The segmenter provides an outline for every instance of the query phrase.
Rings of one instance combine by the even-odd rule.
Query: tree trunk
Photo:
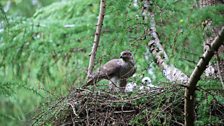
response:
[[[203,73],[206,68],[206,67],[213,56],[214,54],[223,43],[224,45],[224,28],[223,26],[220,32],[213,42],[209,45],[209,49],[207,50],[206,51],[201,58],[198,63],[191,75],[188,81],[188,88],[185,89],[185,102],[184,106],[185,116],[185,126],[192,126],[194,125],[195,117],[195,92],[197,83],[200,79],[200,77]]]

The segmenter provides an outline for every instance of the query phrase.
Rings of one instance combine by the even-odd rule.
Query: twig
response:
[[[89,120],[89,114],[88,109],[86,104],[85,108],[86,107],[85,111],[86,109],[86,116],[87,120],[86,123],[87,121],[87,126],[89,126],[90,125]]]
[[[170,120],[181,126],[184,126],[184,124],[180,122],[174,120]]]
[[[96,52],[99,44],[101,31],[103,23],[104,16],[105,14],[106,0],[101,0],[100,5],[100,10],[98,18],[98,21],[96,26],[96,30],[95,34],[94,41],[91,53],[89,64],[88,68],[87,77],[90,78],[94,67],[94,61],[96,56]]]
[[[125,110],[127,111],[121,110],[123,111],[114,111],[113,113],[117,114],[122,113],[129,113],[136,112],[136,110]]]
[[[73,111],[73,113],[75,116],[79,116],[78,115],[76,112],[74,105],[72,103],[68,103],[66,104],[70,105]]]
[[[188,88],[188,85],[184,84],[173,84],[173,85],[182,87],[187,88]]]
[[[72,120],[71,118],[72,122],[72,125],[75,126],[75,121],[72,113],[71,116]]]
[[[105,123],[108,117],[108,112],[107,110],[105,118],[102,124],[101,125],[101,126],[105,126]]]

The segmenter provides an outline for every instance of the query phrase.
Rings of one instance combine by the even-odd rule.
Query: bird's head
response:
[[[142,84],[144,85],[148,85],[152,83],[151,79],[148,77],[144,77],[142,80]]]
[[[121,52],[120,59],[121,57],[124,61],[128,61],[133,60],[133,56],[131,52],[129,51],[125,51]]]

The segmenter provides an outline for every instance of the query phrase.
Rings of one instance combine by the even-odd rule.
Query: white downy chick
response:
[[[128,83],[125,88],[125,92],[133,92],[133,90],[135,90],[137,86],[137,84],[133,82],[129,83]]]
[[[153,85],[151,79],[148,77],[144,77],[142,80],[142,84],[139,89],[143,91],[148,91],[152,88],[157,88],[157,86]]]
[[[155,87],[156,88],[158,86],[153,85],[151,79],[148,77],[144,77],[142,80],[142,84],[145,86],[153,88]]]

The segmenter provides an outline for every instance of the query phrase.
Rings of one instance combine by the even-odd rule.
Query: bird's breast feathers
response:
[[[111,60],[102,66],[99,72],[101,76],[108,76],[106,77],[110,78],[114,76],[117,76],[119,78],[127,78],[131,76],[135,73],[135,69],[136,69],[133,63],[131,62],[126,62],[121,59],[113,59]]]
[[[124,65],[123,63],[121,68],[123,69],[120,69],[120,77],[123,78],[128,78],[132,76],[135,72],[136,70],[135,66],[131,63],[129,62],[125,62]]]

